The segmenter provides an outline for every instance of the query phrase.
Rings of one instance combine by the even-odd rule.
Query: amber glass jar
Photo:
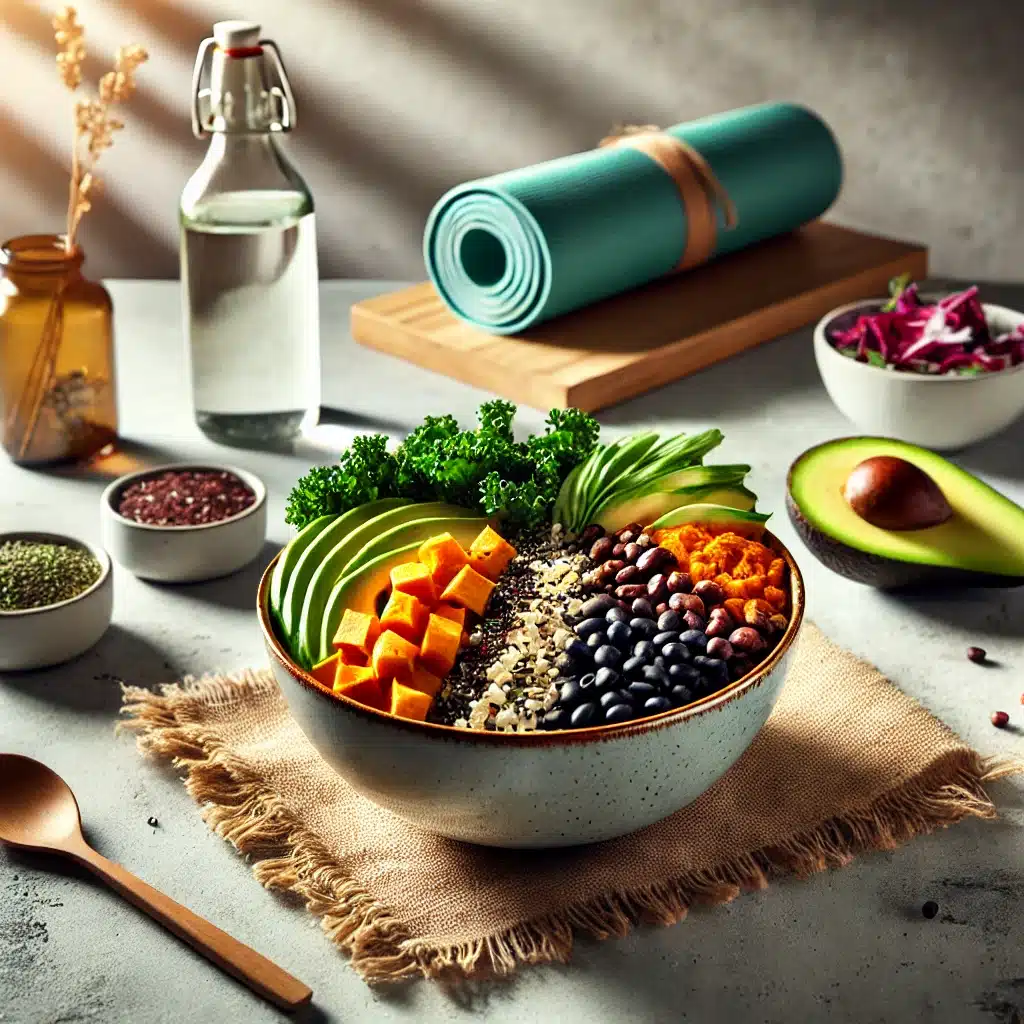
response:
[[[106,288],[82,276],[83,254],[78,247],[66,252],[63,238],[54,234],[17,237],[0,248],[0,423],[3,447],[15,462],[36,465],[89,458],[114,441],[117,430],[116,387],[114,368],[112,303]]]

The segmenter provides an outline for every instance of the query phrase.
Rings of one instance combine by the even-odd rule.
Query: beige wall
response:
[[[929,242],[935,271],[983,279],[1021,279],[1024,236],[1018,216],[1024,188],[1024,8],[1020,0],[760,0],[240,0],[234,5],[193,0],[82,0],[79,13],[97,53],[108,54],[121,42],[141,42],[153,55],[128,115],[129,127],[105,159],[107,187],[81,236],[96,276],[176,276],[176,197],[203,152],[188,130],[189,78],[195,49],[215,19],[255,17],[280,44],[295,83],[300,121],[292,149],[318,200],[322,276],[419,277],[422,273],[420,238],[424,218],[441,190],[461,180],[590,146],[616,120],[670,123],[765,99],[788,98],[811,104],[834,126],[846,153],[848,183],[832,216],[843,222]],[[49,12],[24,0],[0,0],[0,234],[59,229],[65,201],[69,103],[53,68]]]

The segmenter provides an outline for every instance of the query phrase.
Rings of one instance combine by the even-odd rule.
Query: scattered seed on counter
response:
[[[158,827],[159,821],[155,816],[151,816],[147,819],[147,823],[150,827],[154,828]]]
[[[987,653],[984,649],[977,646],[971,646],[967,648],[966,655],[971,662],[978,664],[984,663],[987,658]]]
[[[923,917],[930,920],[935,918],[939,911],[939,906],[935,901],[929,900],[924,903],[921,909]]]
[[[991,713],[990,719],[994,727],[1002,729],[1007,727],[1009,723],[1009,716],[1007,712],[998,710]]]

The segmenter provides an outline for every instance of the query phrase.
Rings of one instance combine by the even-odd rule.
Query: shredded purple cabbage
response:
[[[925,305],[919,298],[917,285],[902,277],[891,284],[892,298],[882,309],[858,315],[851,326],[836,327],[830,333],[830,342],[841,353],[859,361],[900,371],[934,374],[975,375],[1005,369],[1024,362],[1024,324],[993,338],[975,286],[947,296],[932,305]]]

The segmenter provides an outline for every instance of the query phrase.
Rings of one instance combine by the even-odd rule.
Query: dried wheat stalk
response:
[[[124,129],[124,122],[115,116],[114,108],[128,99],[135,90],[135,73],[148,58],[146,50],[137,44],[118,48],[113,69],[101,76],[96,97],[76,101],[74,109],[74,130],[65,246],[69,252],[73,249],[81,218],[91,209],[92,199],[101,185],[95,169],[101,154],[113,144],[115,133]],[[63,7],[52,19],[59,51],[56,58],[59,74],[66,87],[74,93],[82,83],[82,67],[86,54],[84,31],[73,7]]]

